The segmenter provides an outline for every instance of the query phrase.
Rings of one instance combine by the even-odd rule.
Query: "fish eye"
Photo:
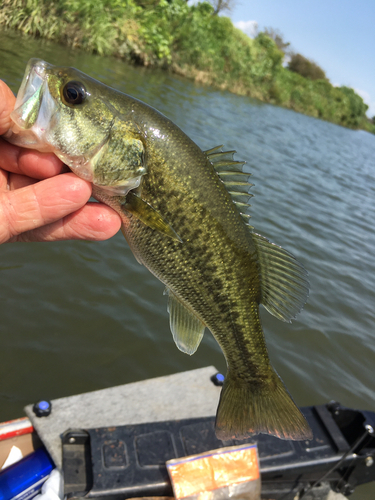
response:
[[[86,90],[84,86],[81,82],[77,81],[70,81],[64,85],[62,93],[65,103],[69,105],[74,105],[81,104],[84,100],[86,96]]]

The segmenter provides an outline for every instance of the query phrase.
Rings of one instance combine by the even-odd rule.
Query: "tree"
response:
[[[293,53],[289,62],[288,67],[289,70],[299,74],[304,77],[313,80],[321,79],[329,81],[328,80],[324,72],[317,64],[301,55]]]
[[[283,34],[278,30],[270,27],[264,29],[264,33],[270,38],[274,40],[277,46],[284,54],[284,55],[287,54],[288,50],[287,50],[290,46],[290,42],[286,42],[285,43]]]
[[[210,0],[210,2],[214,9],[214,15],[218,15],[221,12],[225,10],[229,10],[229,11],[233,9],[236,3],[236,0]]]

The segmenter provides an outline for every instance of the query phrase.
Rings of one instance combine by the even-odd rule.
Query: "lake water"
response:
[[[119,60],[90,55],[61,46],[8,33],[0,33],[0,75],[16,93],[29,57],[38,57],[55,64],[74,66],[109,85],[149,103],[173,120],[204,150],[220,144],[238,151],[237,159],[244,159],[253,175],[252,223],[258,232],[292,252],[308,269],[311,285],[310,296],[304,309],[291,324],[283,324],[262,310],[262,319],[272,362],[299,405],[323,404],[333,399],[347,406],[375,411],[374,367],[375,363],[375,229],[375,136],[363,131],[354,131],[243,97],[202,87],[163,72],[130,67]],[[70,242],[2,245],[0,249],[0,421],[22,416],[24,406],[41,398],[53,399],[166,374],[212,365],[225,372],[224,357],[208,332],[196,354],[190,357],[178,351],[170,333],[163,285],[135,260],[120,232],[107,242]],[[374,500],[375,486],[371,484],[357,489],[352,498]]]

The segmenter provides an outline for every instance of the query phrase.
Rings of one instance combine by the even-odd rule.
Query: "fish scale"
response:
[[[261,431],[285,439],[310,439],[312,435],[309,426],[270,363],[259,315],[259,303],[281,320],[288,321],[302,308],[308,293],[307,273],[291,254],[254,232],[248,222],[249,174],[243,171],[244,162],[233,160],[234,151],[223,151],[220,146],[204,152],[171,121],[145,103],[112,89],[72,68],[59,68],[39,60],[30,60],[12,115],[14,125],[7,138],[10,142],[44,151],[54,151],[77,175],[93,182],[93,196],[117,211],[122,220],[122,231],[136,258],[166,285],[171,330],[178,349],[193,355],[201,341],[206,327],[210,330],[224,353],[228,368],[220,398],[216,421],[216,434],[222,440],[243,439]]]

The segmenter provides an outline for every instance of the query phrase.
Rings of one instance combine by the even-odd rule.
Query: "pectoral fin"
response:
[[[194,313],[187,309],[175,295],[167,288],[165,293],[169,294],[167,311],[168,310],[170,317],[170,326],[174,340],[179,350],[190,355],[194,354],[198,347],[204,335],[205,326],[199,318]]]
[[[162,233],[173,239],[174,239],[182,243],[182,240],[169,223],[150,205],[137,195],[131,191],[127,195],[125,203],[120,207],[133,215],[149,227]]]

